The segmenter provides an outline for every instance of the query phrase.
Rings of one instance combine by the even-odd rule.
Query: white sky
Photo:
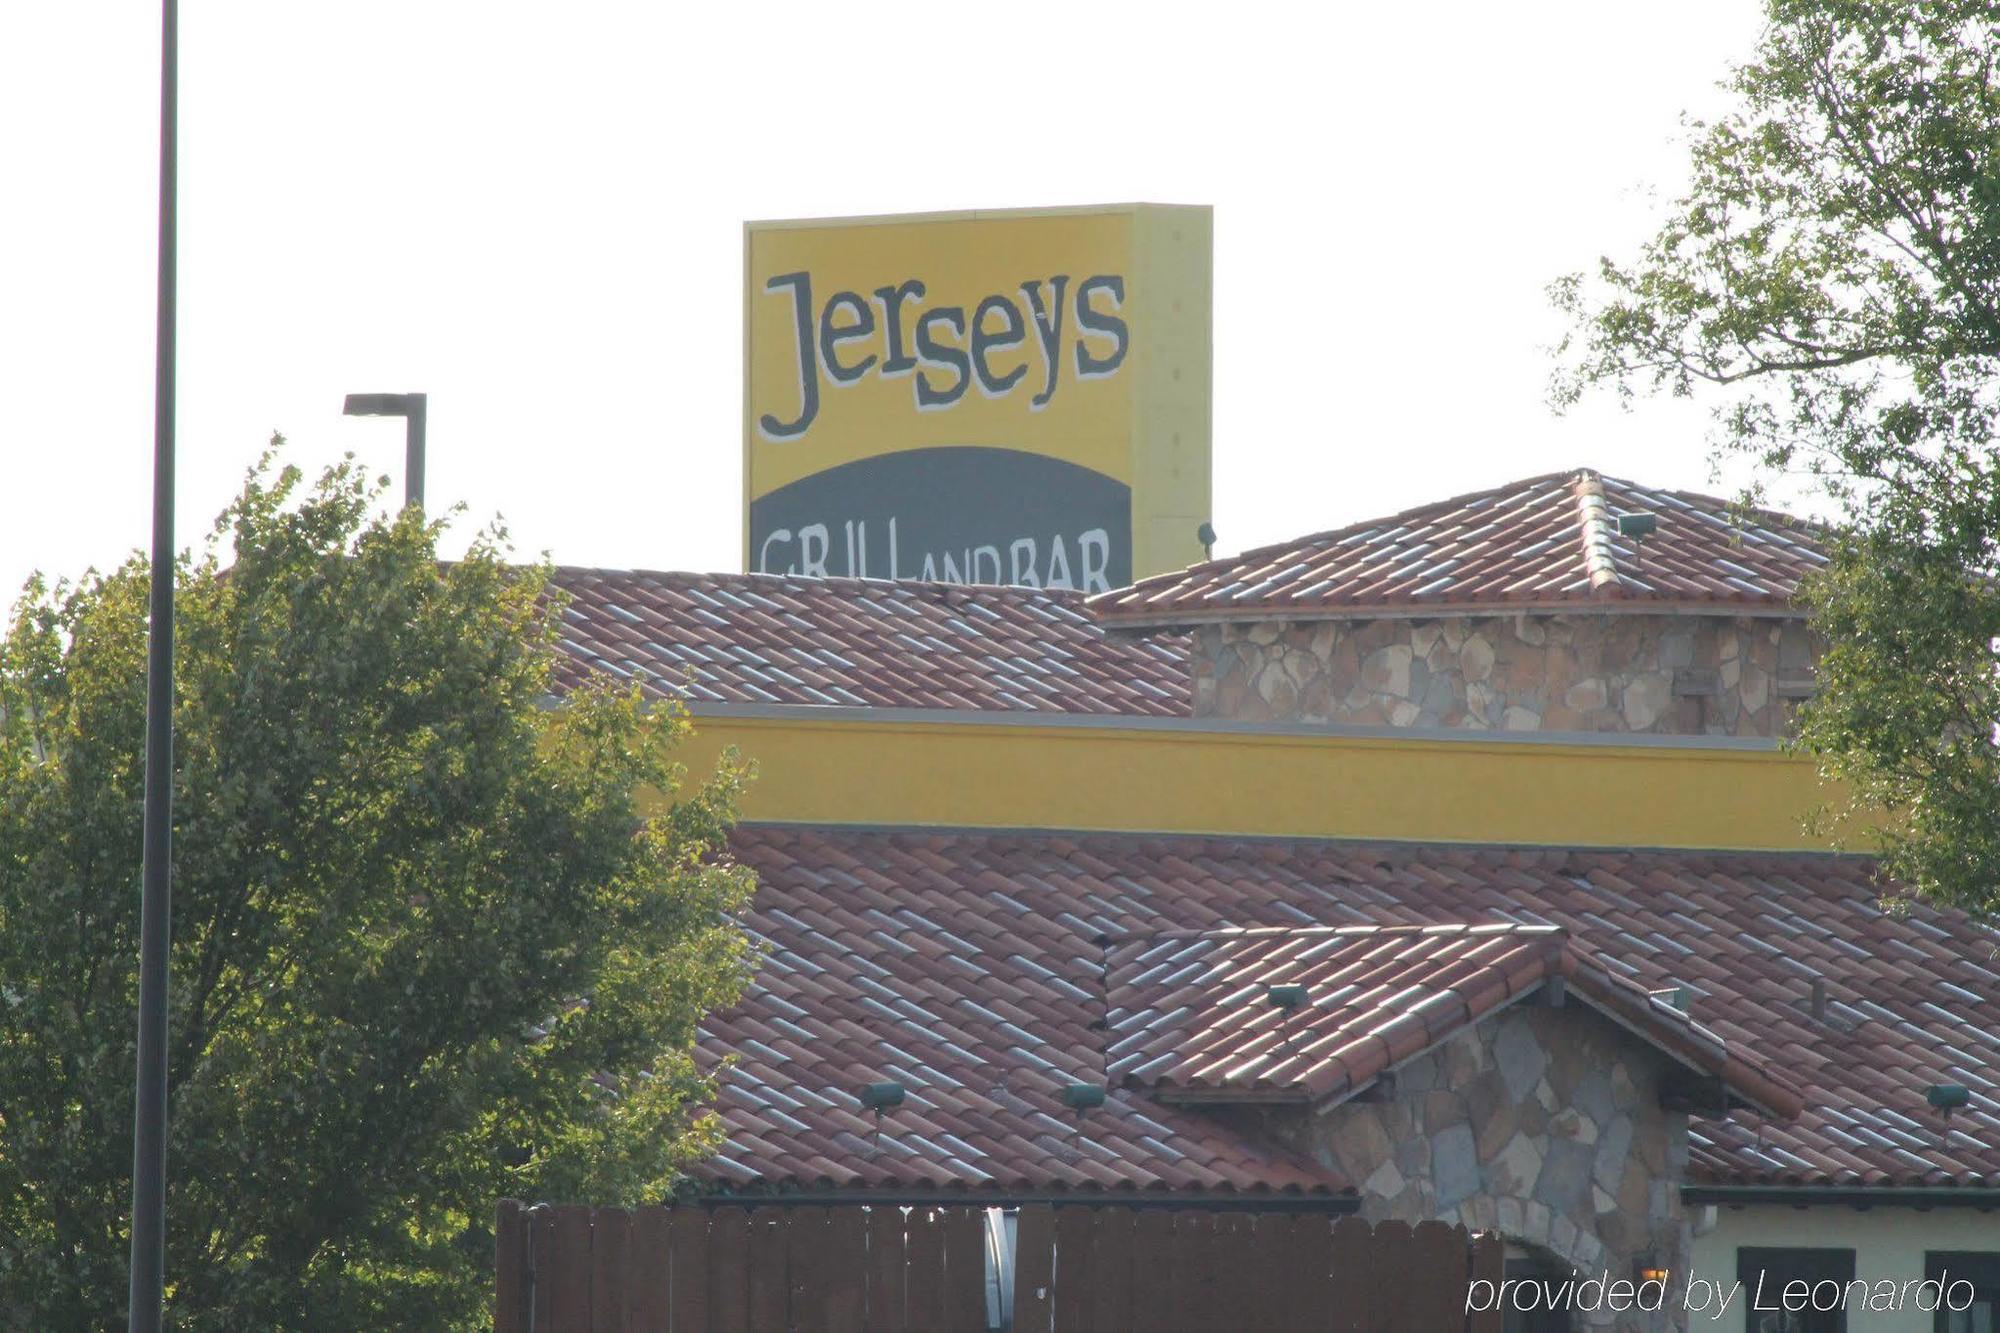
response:
[[[504,515],[521,550],[577,564],[736,569],[740,550],[740,222],[751,218],[1148,200],[1215,205],[1215,525],[1227,552],[1559,467],[1591,465],[1647,483],[1709,489],[1705,409],[1661,401],[1624,413],[1607,396],[1558,421],[1543,404],[1555,323],[1542,290],[1555,275],[1634,248],[1683,179],[1677,115],[1724,105],[1715,83],[1756,41],[1758,0],[1685,0],[1670,8],[1593,0],[1449,0],[1433,5],[889,4],[445,3],[441,0],[183,0],[179,536],[198,540],[275,428],[310,472],[348,449],[401,480],[401,422],[342,419],[345,392],[425,390],[431,395],[428,499]],[[109,564],[150,539],[158,3],[39,4],[0,2],[0,602],[28,575]]]

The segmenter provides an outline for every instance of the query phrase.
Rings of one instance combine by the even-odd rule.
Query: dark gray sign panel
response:
[[[1131,494],[1126,484],[1074,463],[1018,450],[961,446],[925,448],[863,458],[801,479],[752,501],[749,512],[751,569],[758,572],[940,580],[949,582],[1007,584],[1101,591],[1129,584],[1132,570]]]

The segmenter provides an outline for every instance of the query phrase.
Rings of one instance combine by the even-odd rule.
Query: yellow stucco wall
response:
[[[1856,1252],[1856,1278],[1872,1281],[1888,1278],[1898,1283],[1924,1278],[1926,1250],[2000,1251],[2000,1213],[1957,1208],[1924,1210],[1902,1207],[1879,1207],[1864,1211],[1846,1207],[1797,1208],[1761,1205],[1717,1208],[1715,1228],[1695,1238],[1693,1268],[1695,1276],[1735,1281],[1738,1247],[1853,1248]],[[1891,1312],[1849,1308],[1847,1333],[1932,1333],[1934,1316],[1913,1307]],[[1696,1313],[1688,1322],[1689,1329],[1717,1328],[1736,1333],[1744,1327],[1743,1305],[1748,1296],[1739,1299],[1724,1319],[1716,1322]]]
[[[743,809],[747,819],[794,822],[1151,831],[1603,846],[1804,849],[1823,846],[1801,830],[1803,817],[1827,797],[1811,762],[1770,750],[1523,740],[1308,734],[1181,725],[1125,726],[809,716],[699,716],[685,758],[699,772],[727,745],[758,761],[760,772]]]

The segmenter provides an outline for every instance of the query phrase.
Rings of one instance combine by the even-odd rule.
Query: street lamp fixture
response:
[[[423,393],[372,393],[346,395],[343,415],[403,417],[406,421],[406,504],[422,508],[424,497],[425,443],[427,395]]]

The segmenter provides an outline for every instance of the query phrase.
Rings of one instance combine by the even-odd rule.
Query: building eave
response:
[[[1693,602],[1629,596],[1612,599],[1545,599],[1532,601],[1430,604],[1346,605],[1268,605],[1218,609],[1123,613],[1099,609],[1099,620],[1107,632],[1143,631],[1149,633],[1190,630],[1205,625],[1231,623],[1313,623],[1355,621],[1461,619],[1524,615],[1547,616],[1652,616],[1789,620],[1806,621],[1809,612],[1789,602]]]
[[[1728,1206],[1779,1205],[1794,1207],[1841,1206],[1859,1209],[1878,1207],[1904,1207],[1926,1210],[1940,1208],[1973,1208],[1985,1211],[2000,1209],[2000,1188],[1985,1186],[1875,1186],[1684,1184],[1681,1197],[1687,1204]]]
[[[688,1200],[710,1208],[789,1204],[855,1204],[894,1207],[958,1206],[1011,1208],[1034,1205],[1066,1206],[1070,1205],[1240,1212],[1350,1214],[1359,1210],[1360,1198],[1353,1191],[1313,1193],[1242,1191],[1116,1190],[1057,1191],[1008,1189],[821,1189],[801,1188],[744,1193],[704,1192]]]

